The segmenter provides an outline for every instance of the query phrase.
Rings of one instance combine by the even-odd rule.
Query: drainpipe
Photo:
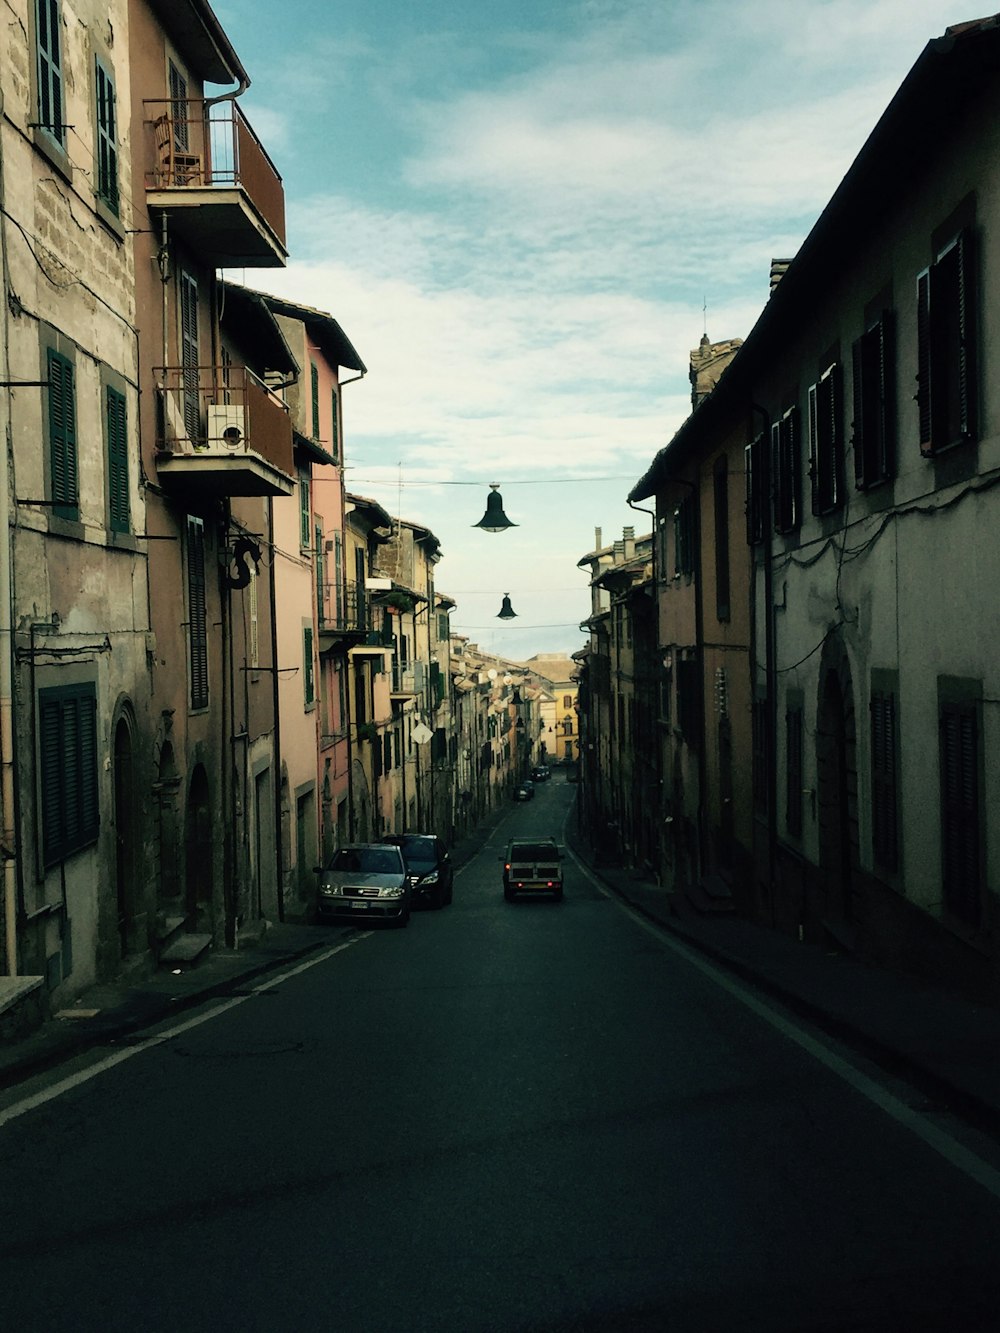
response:
[[[277,896],[278,918],[281,923],[285,920],[285,906],[283,872],[283,826],[281,802],[281,774],[282,754],[281,750],[278,640],[276,620],[276,594],[273,496],[269,496],[267,502],[268,529],[271,545],[271,556],[268,581],[269,591],[269,618],[272,676],[274,788],[274,840],[277,882]]]

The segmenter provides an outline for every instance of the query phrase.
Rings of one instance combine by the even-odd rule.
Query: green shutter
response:
[[[40,690],[38,699],[41,814],[43,861],[47,868],[96,841],[99,829],[99,800],[95,686],[89,683]]]
[[[97,195],[116,216],[119,210],[118,168],[118,150],[117,146],[115,90],[112,78],[98,59],[95,63],[95,76],[97,111]]]
[[[77,449],[75,411],[74,370],[73,363],[61,354],[49,348],[48,362],[49,446],[51,496],[53,503],[53,512],[56,516],[75,520],[79,517],[77,485]]]
[[[312,436],[314,440],[319,440],[320,436],[319,407],[319,378],[318,369],[315,363],[310,362],[311,380]]]
[[[315,701],[314,671],[313,656],[313,632],[312,627],[305,627],[303,633],[304,700],[306,707],[311,706]]]
[[[124,396],[109,386],[106,390],[106,421],[108,464],[109,524],[112,531],[126,533],[130,530],[130,516],[126,401]]]
[[[311,475],[308,468],[299,468],[298,475],[300,510],[300,546],[302,550],[309,550],[312,534],[311,485]]]
[[[334,388],[331,395],[331,402],[332,424],[330,446],[330,452],[336,462],[341,462],[340,445],[340,421],[338,391]]]
[[[65,133],[63,99],[63,78],[61,62],[60,24],[61,20],[59,0],[36,0],[36,44],[38,96],[38,123],[61,146],[65,146]]]
[[[315,539],[315,569],[318,619],[320,624],[325,623],[325,559],[322,527],[318,525],[314,529]]]

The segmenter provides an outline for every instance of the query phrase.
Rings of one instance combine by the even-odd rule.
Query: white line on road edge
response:
[[[86,1069],[68,1077],[0,1112],[0,1130],[11,1121],[85,1083],[140,1053],[172,1040],[178,1035],[216,1018],[252,998],[259,992],[272,989],[283,982],[324,962],[338,953],[371,936],[373,932],[367,931],[326,950],[287,970],[270,975],[247,993],[232,997],[216,1005],[211,1009],[188,1020],[173,1026],[169,1030],[110,1055]]]
[[[630,906],[599,881],[568,845],[567,852],[580,870],[599,891],[614,902],[640,926],[738,1000],[747,1008],[830,1070],[882,1111],[919,1138],[951,1164],[1000,1200],[1000,1171],[907,1105],[819,1041],[785,1018],[731,977],[720,967],[707,960],[672,934],[668,927],[658,925]]]

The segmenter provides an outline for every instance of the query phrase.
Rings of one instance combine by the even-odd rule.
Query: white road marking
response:
[[[0,1110],[0,1128],[17,1118],[93,1079],[136,1055],[172,1040],[177,1036],[216,1018],[251,999],[259,992],[273,989],[281,983],[322,963],[337,954],[372,935],[373,931],[365,931],[279,973],[270,974],[248,992],[221,1002],[205,1012],[173,1026],[169,1030],[110,1055],[89,1067],[55,1083],[43,1090],[16,1103],[4,1110]]]
[[[630,906],[600,882],[568,845],[566,851],[578,868],[593,885],[645,930],[736,999],[781,1034],[801,1048],[899,1124],[915,1135],[951,1164],[1000,1200],[1000,1171],[898,1098],[754,995],[743,985],[672,934],[668,927],[658,925]]]

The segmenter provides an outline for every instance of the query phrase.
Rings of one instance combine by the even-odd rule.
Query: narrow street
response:
[[[117,1333],[127,1330],[663,1330],[988,1330],[1000,1317],[1000,1202],[988,1186],[920,1140],[854,1087],[751,1007],[606,894],[574,858],[566,857],[566,900],[503,902],[499,860],[510,832],[563,837],[576,789],[558,777],[510,813],[456,878],[452,907],[415,913],[408,929],[331,936],[331,952],[183,1019],[169,1038],[85,1079],[110,1050],[75,1064],[79,1085],[3,1123],[5,1113],[67,1076],[64,1068],[11,1091],[0,1100],[0,1307],[4,1329]]]

